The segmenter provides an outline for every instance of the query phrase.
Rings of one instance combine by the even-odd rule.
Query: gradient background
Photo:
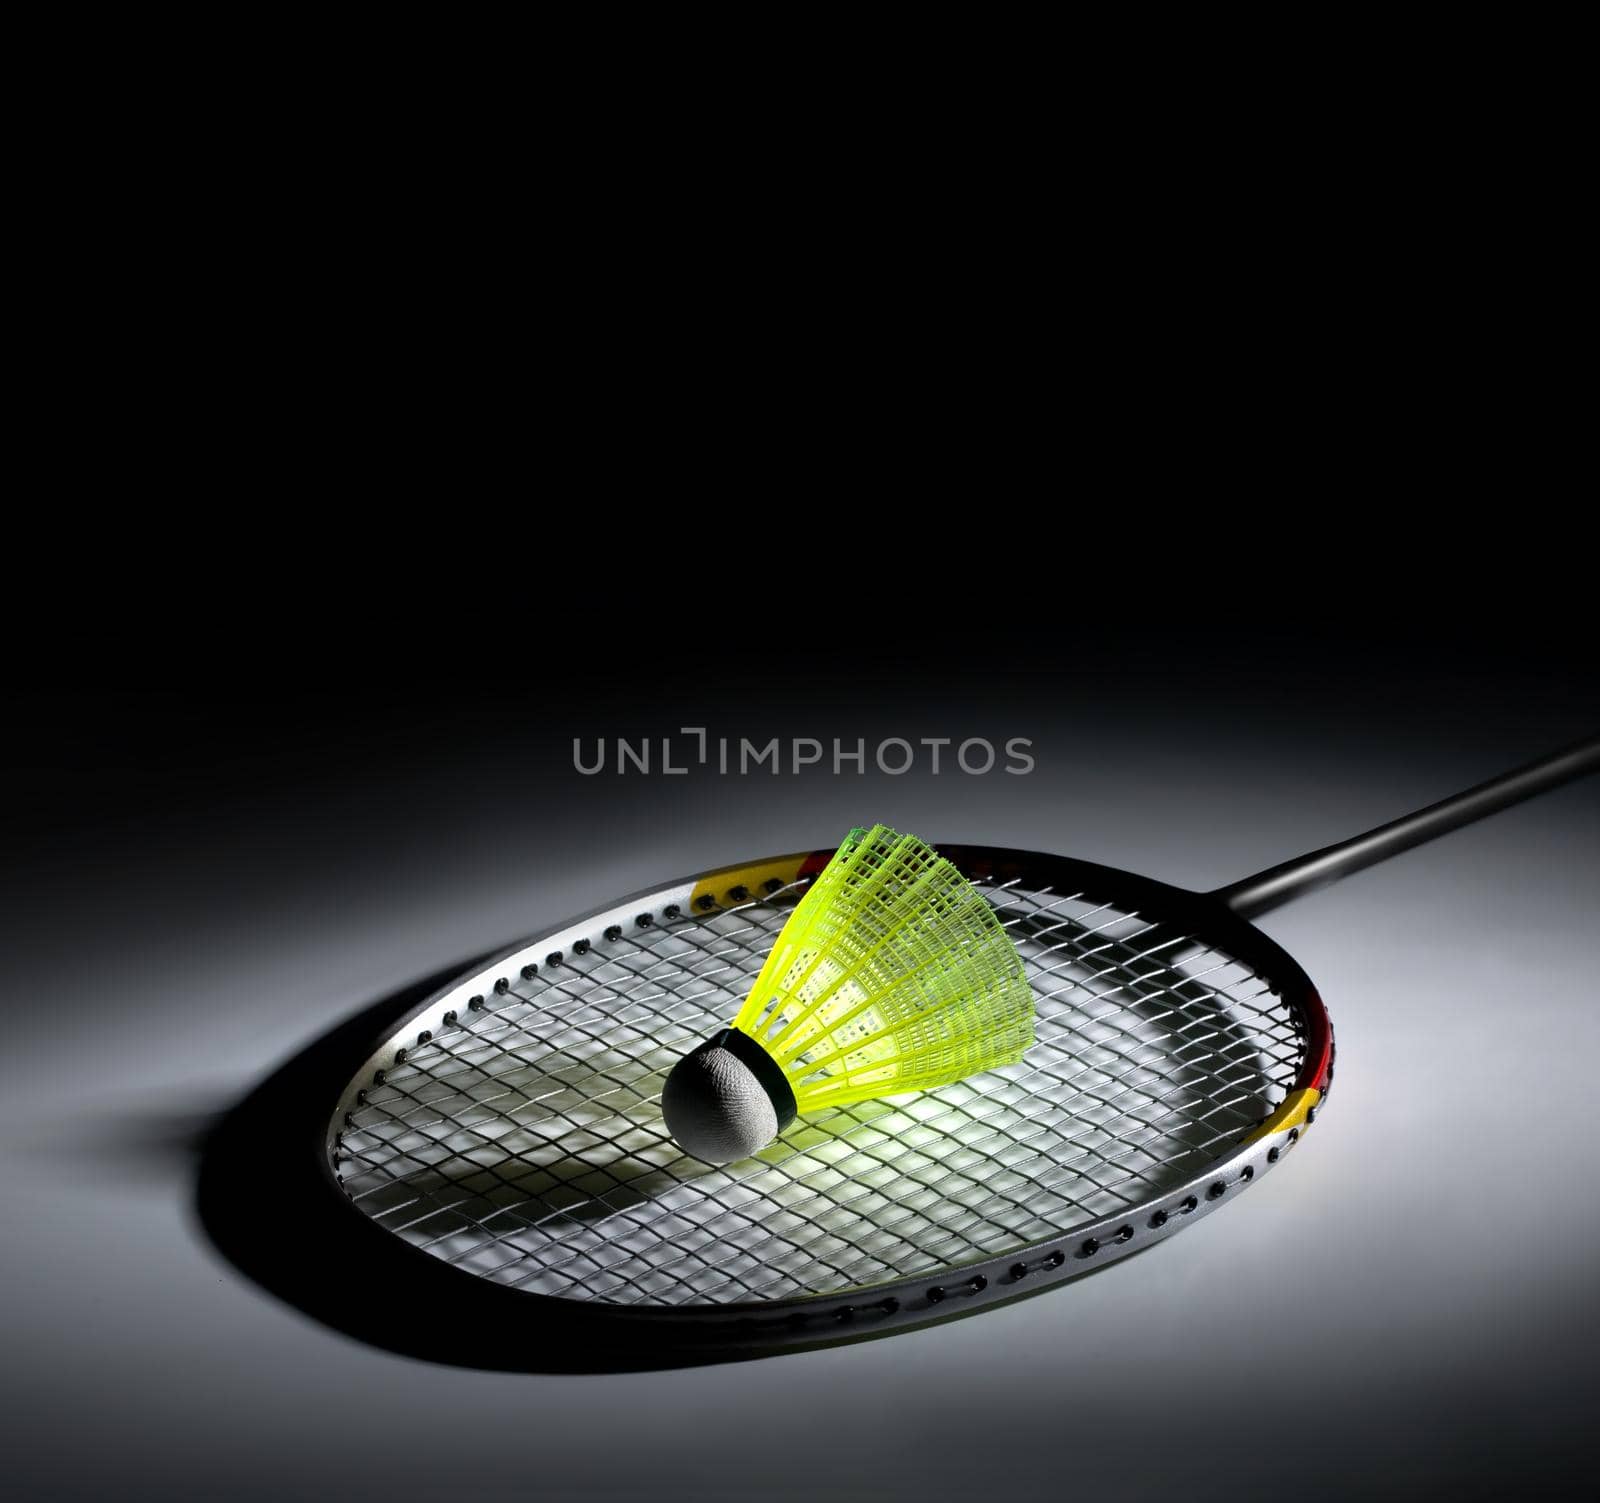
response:
[[[1600,781],[1568,788],[1351,879],[1262,920],[1322,988],[1338,1029],[1338,1079],[1329,1109],[1285,1173],[1144,1257],[1053,1294],[929,1331],[818,1353],[646,1376],[511,1376],[434,1367],[355,1344],[266,1296],[214,1252],[193,1217],[195,1144],[215,1115],[338,1020],[419,977],[645,886],[743,857],[834,843],[850,825],[880,819],[929,837],[1047,848],[1196,886],[1209,887],[1391,818],[1600,726],[1590,649],[1569,629],[1239,631],[1180,622],[1067,634],[1029,623],[985,626],[964,649],[772,658],[746,630],[657,651],[565,642],[556,657],[463,683],[455,670],[232,675],[210,686],[61,688],[11,695],[5,771],[3,1136],[0,1264],[6,1489],[16,1498],[767,1498],[1484,1496],[1591,1477],[1600,1199],[1593,1122]],[[729,736],[1032,738],[1033,775],[581,777],[571,769],[571,736],[667,734],[692,723]]]

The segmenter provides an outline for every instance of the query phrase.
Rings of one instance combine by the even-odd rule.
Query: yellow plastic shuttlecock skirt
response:
[[[1020,1060],[1033,1039],[1034,1005],[1022,961],[990,904],[954,867],[923,842],[880,825],[853,831],[789,917],[736,1019],[674,1067],[661,1099],[669,1130],[687,1151],[716,1164],[747,1157],[770,1141],[799,1113],[940,1085]]]

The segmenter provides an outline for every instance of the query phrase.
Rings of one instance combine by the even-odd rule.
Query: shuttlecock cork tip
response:
[[[695,1157],[720,1166],[748,1158],[773,1141],[796,1116],[795,1097],[781,1069],[761,1045],[736,1028],[724,1028],[679,1061],[666,1078],[662,1095],[662,1111],[668,1130],[679,1145]]]

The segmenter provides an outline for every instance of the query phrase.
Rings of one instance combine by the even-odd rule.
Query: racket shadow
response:
[[[661,1330],[607,1321],[603,1305],[529,1298],[514,1336],[507,1330],[504,1290],[472,1268],[450,1269],[458,1277],[448,1302],[419,1301],[406,1269],[425,1263],[435,1278],[441,1265],[437,1251],[409,1244],[396,1262],[394,1233],[335,1184],[327,1163],[325,1121],[315,1108],[340,1090],[351,1058],[466,967],[447,967],[375,1002],[279,1067],[218,1121],[202,1142],[193,1203],[198,1225],[215,1250],[242,1275],[301,1314],[364,1344],[427,1360],[494,1370],[567,1373],[663,1370],[761,1355],[668,1344]],[[605,1223],[721,1171],[685,1158],[659,1134],[594,1136],[604,1151],[548,1152],[527,1163],[516,1114],[486,1113],[483,1138],[497,1147],[489,1165],[461,1155],[391,1178],[401,1196],[454,1207],[467,1217],[509,1213],[535,1223],[541,1215],[593,1220],[598,1235],[609,1235]],[[896,1106],[874,1101],[804,1125],[803,1152],[830,1141],[845,1145],[864,1132],[892,1132]],[[549,1102],[570,1085],[561,1068],[529,1059],[526,1099]],[[1113,959],[1097,964],[1096,977],[1115,986],[1149,982],[1150,965]],[[896,1334],[867,1328],[804,1343],[807,1348],[832,1347]],[[586,1062],[592,1078],[605,1078],[611,1062],[602,1053]],[[648,1099],[651,1076],[639,1076],[629,1086],[639,1100]],[[1156,1016],[1166,1003],[1125,1001]],[[954,1308],[938,1324],[979,1312]],[[1193,1015],[1204,1023],[1206,1002],[1197,995]],[[558,1116],[570,1133],[572,1103]],[[1253,1062],[1241,1057],[1234,1063],[1248,1073]],[[768,1151],[780,1155],[791,1149],[781,1142]]]
[[[404,1258],[395,1263],[395,1238],[349,1202],[328,1173],[320,1103],[339,1090],[352,1052],[359,1052],[466,967],[488,957],[475,957],[438,971],[371,1004],[282,1064],[214,1122],[199,1140],[191,1207],[197,1228],[215,1252],[240,1276],[302,1316],[361,1344],[420,1360],[485,1370],[571,1374],[660,1370],[730,1360],[729,1355],[675,1350],[647,1332],[620,1333],[595,1323],[581,1307],[530,1298],[514,1334],[507,1331],[502,1289],[463,1272],[445,1305],[416,1299]],[[435,1278],[440,1264],[426,1252],[405,1248]]]

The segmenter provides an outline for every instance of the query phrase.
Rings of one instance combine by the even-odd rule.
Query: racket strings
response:
[[[685,1156],[663,1129],[657,1104],[662,1078],[680,1056],[736,1013],[794,902],[791,890],[736,908],[659,924],[539,971],[410,1051],[353,1111],[340,1141],[345,1191],[365,1213],[414,1244],[484,1278],[550,1295],[624,1303],[713,1303],[834,1292],[986,1257],[1135,1206],[1188,1177],[1284,1098],[1303,1051],[1293,1015],[1249,967],[1113,903],[1010,885],[986,893],[1023,954],[1037,1005],[1036,1043],[1020,1064],[912,1097],[860,1103],[801,1120],[754,1160],[717,1170]]]
[[[415,1125],[417,1124],[412,1124]]]

